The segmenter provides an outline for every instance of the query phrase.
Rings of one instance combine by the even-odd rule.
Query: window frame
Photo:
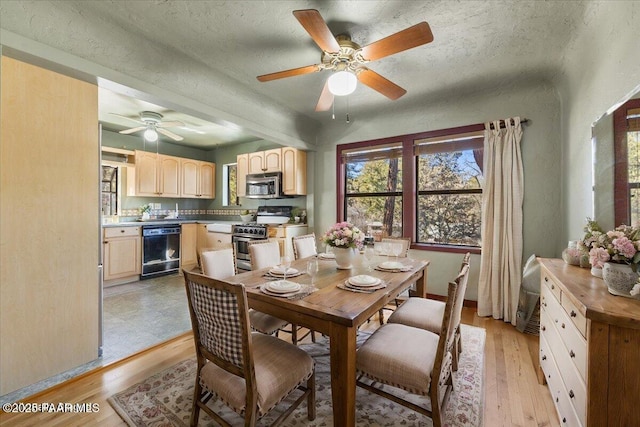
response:
[[[630,185],[628,177],[627,136],[627,110],[640,108],[640,99],[631,99],[614,111],[614,178],[614,217],[616,225],[623,224],[630,224]]]
[[[455,253],[464,253],[469,252],[480,255],[482,247],[426,243],[416,243],[417,233],[417,218],[418,200],[417,181],[418,155],[414,154],[414,145],[416,141],[433,138],[459,135],[473,132],[484,131],[484,124],[470,125],[424,132],[336,145],[336,192],[337,196],[336,217],[338,221],[344,221],[346,217],[346,167],[343,161],[344,153],[356,149],[364,149],[394,143],[402,143],[402,223],[403,235],[411,238],[411,249]]]

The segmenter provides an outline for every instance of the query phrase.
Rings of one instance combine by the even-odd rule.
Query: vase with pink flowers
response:
[[[588,223],[585,229],[586,233],[582,243],[583,247],[588,249],[589,259],[593,269],[601,268],[603,279],[610,293],[632,298],[636,296],[630,292],[638,282],[640,261],[640,223],[633,226],[621,225],[610,231],[605,232],[598,226],[597,222],[587,219]]]

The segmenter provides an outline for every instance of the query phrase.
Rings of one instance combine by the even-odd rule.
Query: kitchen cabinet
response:
[[[181,159],[181,189],[180,193],[181,197],[201,198],[205,198],[211,199],[215,198],[215,164],[213,163],[190,159]]]
[[[575,426],[618,426],[637,425],[637,403],[629,396],[640,396],[640,366],[638,362],[638,350],[640,346],[640,307],[636,300],[610,295],[602,279],[592,276],[588,269],[568,265],[559,259],[540,259],[541,273],[539,381],[547,383],[562,425]]]
[[[292,260],[294,257],[292,239],[294,237],[307,234],[309,228],[305,225],[291,224],[285,224],[277,226],[268,226],[268,232],[269,240],[278,242],[280,250],[280,256],[288,255]]]
[[[269,172],[282,172],[282,188],[285,195],[295,196],[307,194],[307,163],[306,152],[297,149],[292,147],[281,147],[283,148],[269,150],[253,153],[241,154],[237,156],[237,186],[238,196],[243,197],[246,195],[246,175],[251,174]]]
[[[109,227],[103,229],[103,269],[104,285],[109,286],[138,280],[141,272],[141,227],[137,226],[124,226],[120,227]]]
[[[253,153],[249,153],[248,158],[248,173],[251,174],[267,172],[276,172],[281,171],[281,149],[279,148]]]
[[[244,197],[246,194],[246,176],[249,172],[249,164],[248,162],[249,156],[248,152],[247,154],[242,154],[237,156],[236,176],[237,176],[236,184],[238,197]]]
[[[286,195],[307,195],[307,176],[306,171],[307,167],[306,158],[306,152],[290,147],[283,147],[281,151],[281,166],[283,177],[283,193]]]
[[[213,232],[207,231],[207,224],[197,224],[197,253],[199,254],[203,248],[210,248],[224,246],[231,246],[232,242],[232,238],[230,233]]]
[[[145,151],[135,150],[135,166],[136,196],[159,197],[180,197],[180,158]]]
[[[197,251],[197,228],[198,224],[181,224],[180,262],[181,268],[189,269],[198,264]]]

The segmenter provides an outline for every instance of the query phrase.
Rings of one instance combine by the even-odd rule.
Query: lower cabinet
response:
[[[200,253],[203,248],[211,248],[223,246],[228,246],[229,248],[232,244],[232,238],[230,233],[210,232],[207,229],[207,224],[197,224],[197,238],[196,249],[198,258]]]
[[[194,224],[181,224],[180,263],[181,269],[190,269],[198,264],[197,251],[197,230],[198,224],[192,223]]]
[[[141,272],[141,227],[135,226],[133,227],[109,227],[103,229],[103,272],[104,286],[114,285],[138,280]]]

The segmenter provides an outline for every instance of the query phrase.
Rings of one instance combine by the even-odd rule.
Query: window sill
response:
[[[409,247],[412,249],[418,250],[438,252],[453,253],[462,253],[481,254],[481,248],[479,247],[464,246],[450,245],[428,244],[424,243],[414,243]]]

